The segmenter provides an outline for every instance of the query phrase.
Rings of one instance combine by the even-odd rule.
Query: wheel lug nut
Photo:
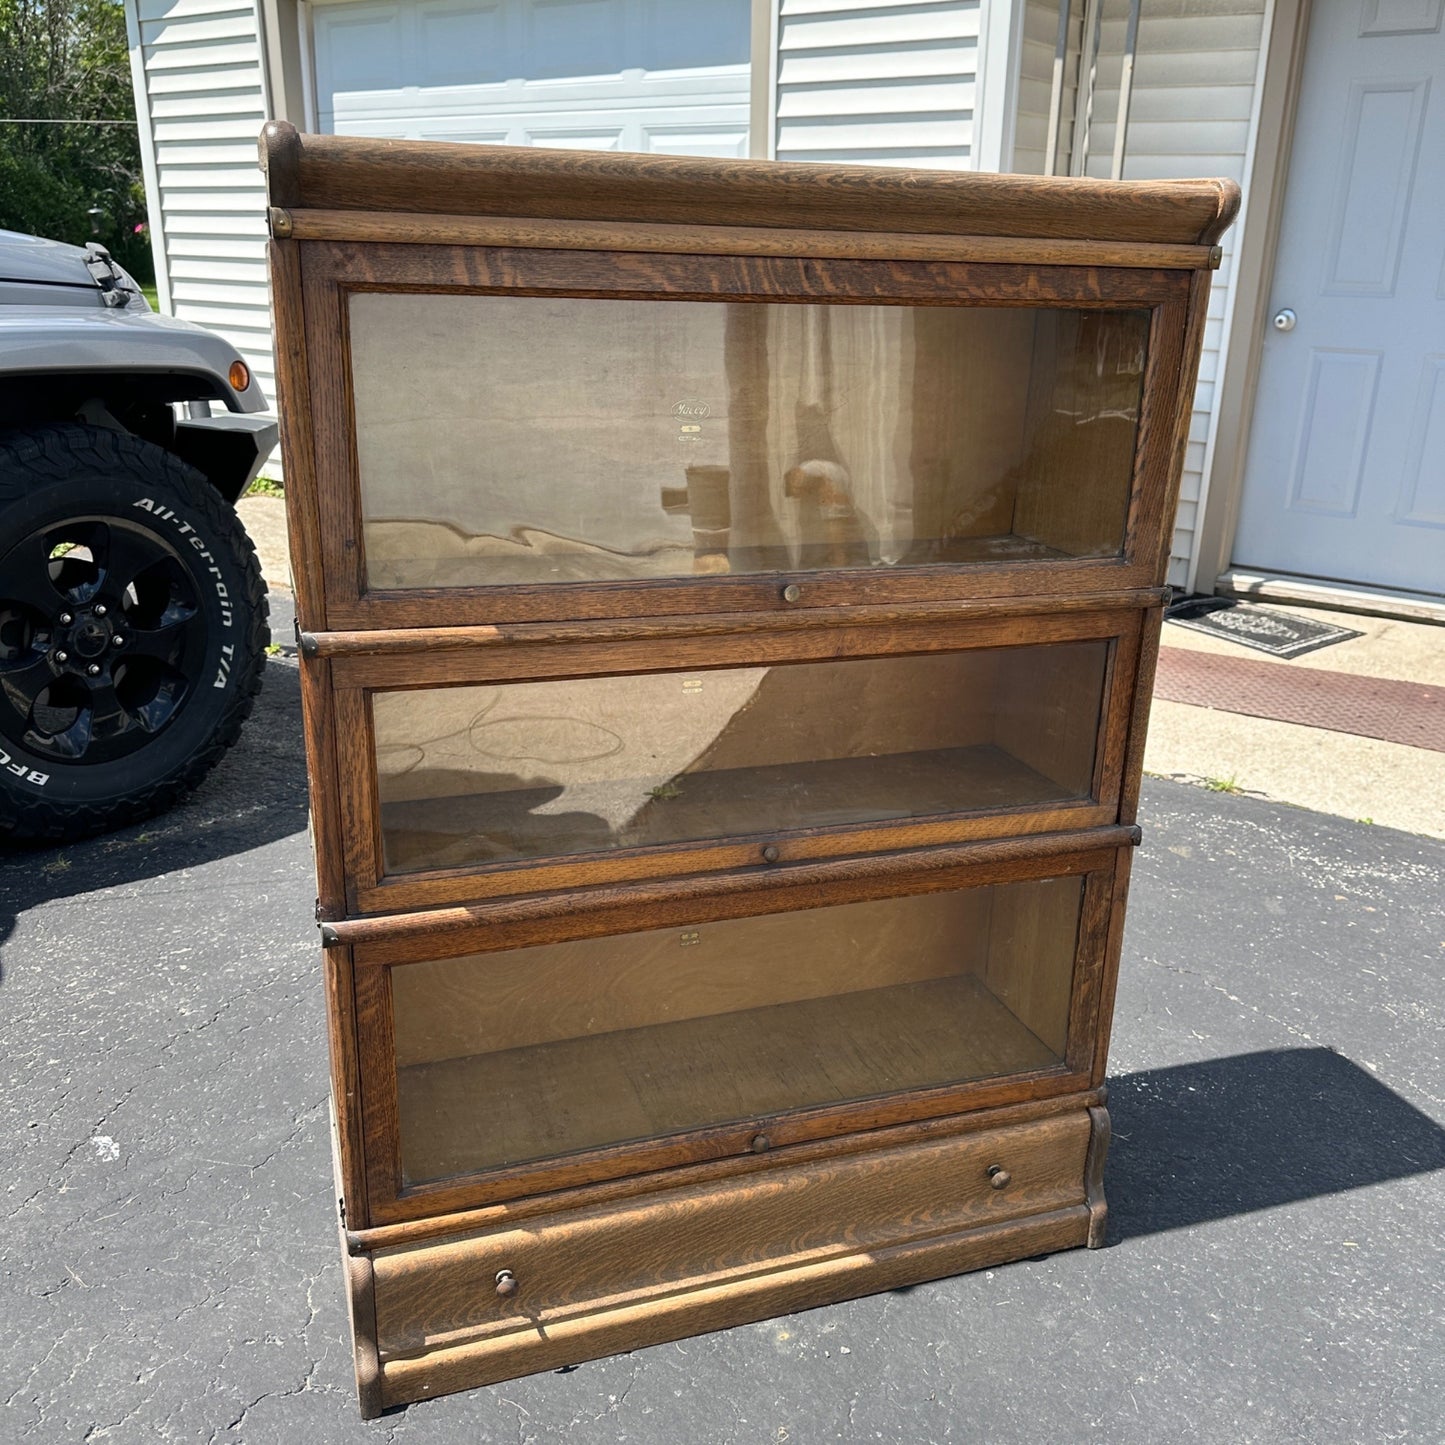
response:
[[[66,626],[72,623],[73,619],[73,615],[67,612],[62,612],[59,616],[58,621],[61,626]]]
[[[54,660],[58,663],[65,664],[68,660],[68,653],[63,650],[57,650],[54,655]]]
[[[120,647],[125,645],[126,639],[123,635],[116,634],[111,638],[112,646]]]
[[[107,607],[103,604],[97,604],[93,610],[95,615],[99,617],[104,617],[107,613]]]
[[[94,677],[99,675],[101,671],[99,664],[92,664],[88,666],[87,671],[88,675]]]

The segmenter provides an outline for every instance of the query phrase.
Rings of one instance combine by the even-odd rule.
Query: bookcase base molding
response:
[[[759,1160],[734,1175],[516,1218],[504,1206],[495,1222],[409,1242],[369,1247],[365,1235],[345,1235],[361,1411],[369,1419],[389,1407],[1062,1249],[1102,1245],[1106,1212],[1101,1177],[1109,1139],[1108,1113],[1094,1093],[980,1114],[964,1120],[881,1131],[872,1148],[855,1136],[846,1152],[789,1163]]]

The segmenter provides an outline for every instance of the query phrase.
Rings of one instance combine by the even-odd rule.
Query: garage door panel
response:
[[[356,135],[723,156],[748,154],[750,0],[369,0],[312,6],[318,123],[323,130]]]
[[[485,6],[448,1],[417,6],[417,76],[408,83],[426,87],[465,86],[504,82],[509,78],[504,60],[506,55],[506,17],[501,3]]]
[[[525,47],[522,74],[533,79],[555,79],[615,74],[627,68],[626,19],[622,0],[528,0],[526,7]]]
[[[622,150],[622,126],[612,130],[600,128],[565,130],[554,130],[538,127],[525,129],[526,138],[523,143],[542,148],[592,150]]]
[[[327,97],[333,92],[350,92],[400,88],[405,82],[398,65],[402,50],[402,18],[398,4],[387,3],[319,7],[315,16],[318,93]]]
[[[747,66],[750,59],[751,35],[750,6],[737,4],[681,5],[675,0],[643,0],[643,51],[639,63],[649,71],[696,70],[722,66]],[[679,9],[684,13],[684,23],[679,23]]]
[[[654,154],[707,156],[721,158],[745,158],[748,153],[748,128],[745,119],[741,125],[644,127],[642,149]]]

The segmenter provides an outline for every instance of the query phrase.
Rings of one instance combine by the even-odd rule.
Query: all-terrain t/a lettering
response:
[[[173,522],[207,565],[207,571],[213,578],[222,613],[222,625],[228,629],[233,626],[233,615],[227,587],[222,578],[222,574],[205,542],[192,526],[172,510],[148,498],[142,498],[133,505],[147,511],[159,520]]]

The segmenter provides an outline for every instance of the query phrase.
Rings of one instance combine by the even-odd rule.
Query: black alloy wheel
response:
[[[267,640],[264,590],[254,552],[234,513],[199,474],[163,450],[126,434],[75,424],[0,436],[0,837],[64,840],[122,825],[160,810],[194,786],[236,737],[259,687]]]

